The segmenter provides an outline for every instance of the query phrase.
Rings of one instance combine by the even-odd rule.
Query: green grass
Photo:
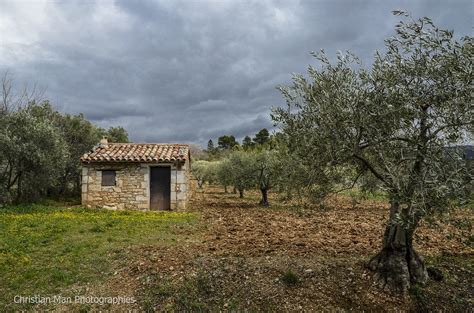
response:
[[[0,208],[0,311],[3,311],[12,304],[14,295],[59,295],[66,296],[67,288],[73,285],[84,285],[102,280],[113,273],[113,261],[123,259],[127,247],[143,245],[173,245],[181,239],[181,235],[173,231],[174,225],[192,225],[197,218],[196,214],[169,212],[113,211],[81,208],[67,208],[39,205]],[[28,308],[27,306],[15,306],[15,309]]]
[[[365,192],[361,190],[358,188],[351,188],[353,189],[346,190],[341,192],[340,194],[345,195],[351,197],[356,200],[369,200],[384,201],[388,200],[388,196],[387,193],[381,191],[369,192]]]

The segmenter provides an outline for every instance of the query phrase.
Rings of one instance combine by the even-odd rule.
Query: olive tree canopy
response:
[[[384,52],[377,52],[372,66],[366,69],[352,53],[339,54],[336,62],[331,62],[323,52],[314,55],[321,63],[320,67],[308,67],[308,77],[301,75],[294,76],[293,86],[280,87],[289,107],[274,110],[273,117],[280,126],[288,141],[289,150],[304,162],[319,170],[313,181],[332,186],[340,182],[338,168],[350,166],[356,169],[353,182],[366,175],[375,177],[388,194],[391,202],[390,217],[384,236],[382,251],[368,263],[369,268],[377,272],[380,281],[403,292],[414,282],[425,283],[427,276],[423,260],[412,247],[413,234],[421,218],[436,209],[446,208],[453,197],[461,197],[460,191],[466,191],[466,166],[450,147],[463,142],[472,142],[473,121],[474,113],[472,100],[473,88],[473,59],[474,55],[473,38],[466,36],[456,41],[452,31],[438,29],[427,17],[415,20],[403,12],[393,12],[405,18],[395,28],[396,34],[385,41]]]

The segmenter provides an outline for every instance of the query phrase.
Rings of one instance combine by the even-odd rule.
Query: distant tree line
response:
[[[112,127],[105,129],[95,126],[81,114],[73,115],[60,113],[46,100],[42,100],[42,95],[33,89],[14,94],[11,77],[6,73],[1,80],[0,119],[0,203],[34,201],[46,196],[52,196],[63,197],[80,195],[80,157],[94,147],[104,135],[112,142],[128,142],[128,135],[124,127]]]
[[[239,143],[233,135],[225,135],[218,137],[218,145],[216,146],[211,138],[208,142],[206,152],[211,156],[219,156],[220,153],[228,151],[234,148],[242,148],[245,150],[253,149],[252,148],[259,145],[261,146],[266,144],[272,140],[272,137],[267,129],[265,127],[255,134],[255,136],[253,139],[249,136],[245,136],[242,141],[242,144]]]

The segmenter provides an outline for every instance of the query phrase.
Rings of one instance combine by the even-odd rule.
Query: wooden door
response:
[[[171,167],[150,167],[150,210],[170,210],[170,193],[171,189],[170,187],[171,171]]]

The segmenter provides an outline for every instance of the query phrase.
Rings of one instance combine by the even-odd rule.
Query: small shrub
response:
[[[281,279],[281,280],[284,284],[288,286],[292,286],[296,285],[299,281],[299,279],[297,275],[291,270],[290,269],[288,270],[282,274]]]

